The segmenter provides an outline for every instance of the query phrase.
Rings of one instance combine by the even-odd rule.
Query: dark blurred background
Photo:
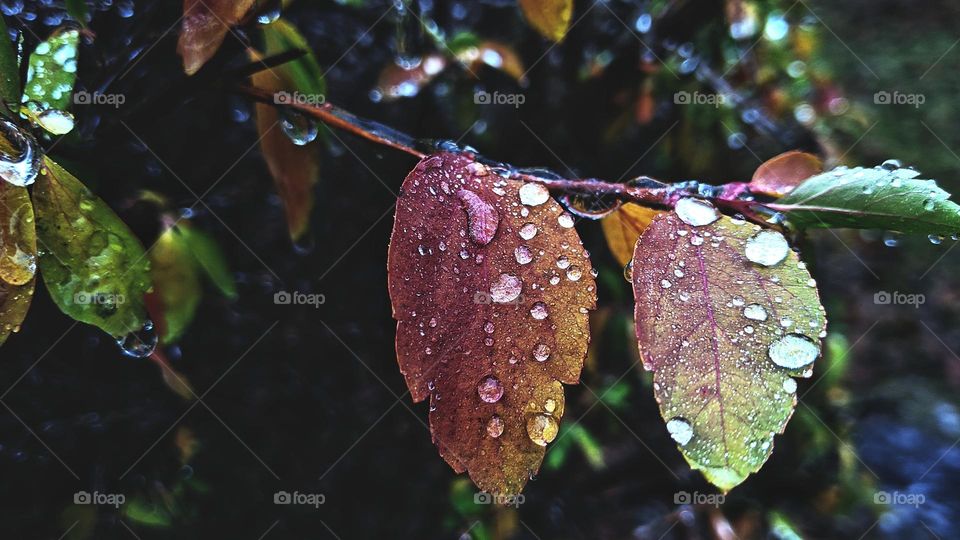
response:
[[[229,70],[246,64],[245,39],[257,45],[256,23],[237,29],[202,73],[187,79],[175,50],[182,5],[172,1],[92,1],[92,38],[81,46],[78,87],[125,94],[125,107],[77,110],[77,131],[51,150],[115,209],[148,246],[160,230],[156,211],[137,200],[140,190],[160,192],[186,209],[211,186],[192,219],[218,239],[239,282],[239,300],[206,294],[190,331],[166,354],[204,399],[188,403],[169,390],[154,363],[124,357],[108,335],[61,315],[40,285],[23,328],[0,351],[0,527],[5,538],[927,538],[960,537],[960,409],[960,331],[955,241],[848,231],[811,233],[802,243],[831,320],[823,358],[797,391],[802,401],[764,468],[730,493],[722,506],[677,504],[678,494],[716,492],[681,457],[660,419],[647,376],[637,368],[629,289],[596,221],[577,224],[600,272],[593,342],[580,385],[569,387],[562,431],[517,508],[473,504],[475,487],[441,460],[426,428],[427,404],[412,404],[396,364],[386,279],[386,256],[396,192],[415,159],[322,126],[322,170],[311,227],[313,247],[291,245],[278,198],[258,147],[250,100],[233,92]],[[896,157],[953,192],[960,190],[960,110],[955,106],[960,85],[960,2],[943,0],[615,1],[576,0],[573,29],[556,47],[529,28],[512,0],[413,1],[405,18],[386,1],[298,0],[283,13],[304,33],[326,74],[328,101],[421,138],[454,139],[500,161],[617,181],[644,174],[668,181],[695,179],[715,183],[748,179],[762,161],[793,148],[817,152],[829,163],[872,166]],[[431,20],[449,37],[462,30],[494,42],[521,61],[526,80],[484,65],[468,71],[452,63],[427,84],[393,100],[378,82],[402,49],[410,57],[446,52],[421,31]],[[8,27],[24,34],[26,51],[65,21],[63,1],[0,0]],[[273,304],[280,289],[324,294],[320,307]],[[736,107],[676,103],[676,92],[724,94]],[[277,491],[324,494],[320,507],[273,504]],[[523,94],[520,107],[475,104],[479,90]],[[122,507],[73,504],[79,491],[125,495]],[[880,292],[924,295],[920,305],[877,305]],[[885,103],[879,92],[923,97],[920,105]],[[922,504],[884,504],[884,494],[923,495]]]

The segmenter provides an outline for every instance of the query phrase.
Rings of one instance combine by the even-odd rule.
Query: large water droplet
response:
[[[768,354],[771,360],[779,366],[790,369],[796,369],[810,364],[819,356],[819,347],[809,337],[799,334],[787,334],[771,344],[768,350]]]
[[[148,320],[139,331],[132,332],[116,340],[122,351],[125,355],[136,358],[143,358],[152,354],[156,347],[158,342],[158,335],[155,331],[152,321]]]
[[[495,415],[488,420],[486,427],[486,431],[489,436],[493,438],[497,438],[501,436],[504,430],[504,422],[500,416]]]
[[[667,422],[666,426],[672,439],[680,445],[684,446],[690,441],[694,434],[692,426],[686,419],[679,417],[675,417]]]
[[[508,274],[501,274],[496,282],[490,285],[490,289],[491,299],[497,303],[508,303],[517,299],[520,295],[522,288],[522,280],[515,276]]]
[[[543,343],[539,343],[534,347],[533,352],[533,356],[536,361],[541,362],[545,362],[549,357],[551,352],[549,346]]]
[[[456,192],[456,196],[460,200],[467,215],[469,234],[472,241],[480,245],[486,245],[491,241],[496,233],[499,223],[499,215],[495,208],[473,192],[465,189],[461,189]]]
[[[480,399],[487,403],[495,403],[500,400],[504,392],[503,386],[497,378],[489,374],[478,383],[477,389]]]
[[[537,226],[532,223],[526,223],[520,228],[519,233],[520,237],[525,240],[529,240],[535,237],[538,231]]]
[[[527,421],[527,430],[530,440],[534,443],[540,446],[545,446],[556,438],[559,428],[557,421],[553,416],[544,414],[534,414],[529,417]]]
[[[547,319],[548,313],[547,305],[543,302],[536,302],[531,308],[530,312],[533,318],[539,320]]]
[[[763,230],[747,240],[746,245],[745,254],[746,258],[752,262],[765,266],[773,266],[779,263],[786,258],[789,252],[789,246],[783,235],[775,231],[767,230]]]
[[[5,137],[18,153],[10,155],[0,151],[0,177],[13,185],[24,186],[32,184],[40,170],[42,156],[36,140],[29,134],[20,130],[14,123],[4,119],[0,119],[0,136]]]
[[[531,182],[523,185],[519,190],[519,197],[522,204],[530,206],[537,206],[546,202],[549,198],[549,192],[546,187],[538,183]]]
[[[768,315],[765,309],[761,305],[757,304],[750,304],[744,308],[743,315],[748,319],[756,321],[764,321],[767,319]]]
[[[678,201],[675,206],[675,211],[678,217],[684,222],[693,226],[703,226],[715,222],[720,216],[720,214],[713,205],[708,202],[698,199],[686,198]]]
[[[530,249],[526,246],[520,246],[515,249],[515,257],[516,261],[520,264],[527,264],[531,262],[533,257]]]
[[[75,123],[74,117],[71,113],[54,109],[50,109],[42,112],[37,116],[37,123],[48,132],[54,135],[63,135],[73,130]]]
[[[280,109],[280,122],[283,133],[296,145],[303,146],[315,140],[318,134],[318,127],[315,121],[301,114],[285,109]]]

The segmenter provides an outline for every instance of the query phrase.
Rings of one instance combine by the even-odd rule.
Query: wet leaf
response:
[[[149,253],[151,282],[159,304],[159,314],[150,309],[150,315],[156,324],[162,343],[167,344],[176,343],[193,319],[201,296],[201,291],[197,265],[188,243],[179,231],[179,227],[175,226],[164,231],[150,249]]]
[[[17,54],[14,46],[10,40],[8,30],[4,19],[0,16],[0,53],[0,98],[4,102],[0,110],[9,116],[8,112],[18,107],[21,95]]]
[[[539,467],[547,444],[555,439],[564,408],[563,383],[577,383],[589,341],[587,312],[595,308],[596,296],[590,261],[573,226],[573,220],[540,184],[526,184],[502,178],[464,156],[446,153],[425,157],[404,180],[389,248],[389,285],[394,317],[398,322],[396,344],[398,361],[415,402],[430,398],[430,422],[434,441],[445,460],[458,472],[467,471],[479,488],[493,493],[516,494]]]
[[[192,257],[219,291],[228,298],[233,299],[237,297],[236,283],[233,275],[228,266],[223,252],[212,236],[188,222],[182,221],[177,226],[178,233],[187,246]]]
[[[11,285],[0,280],[0,345],[4,344],[11,332],[17,332],[26,316],[34,293],[35,281],[32,279],[24,285]]]
[[[918,179],[920,172],[907,168],[901,168],[889,162],[882,167],[849,169],[842,167],[809,179],[783,198],[768,206],[773,209],[785,213],[788,221],[798,228],[817,227],[880,229],[911,233],[948,235],[960,232],[960,206],[949,200],[950,195],[931,180]]]
[[[688,208],[678,203],[677,211],[657,216],[637,243],[633,261],[636,330],[643,366],[654,373],[654,393],[669,432],[692,467],[701,470],[709,481],[727,492],[761,467],[772,451],[774,435],[782,432],[796,405],[796,376],[810,377],[826,322],[814,281],[780,233],[714,213],[711,222],[703,208]]]
[[[147,321],[143,298],[150,286],[149,262],[139,241],[113,211],[78,180],[49,158],[44,158],[44,170],[38,177],[33,190],[33,198],[36,214],[38,240],[43,247],[39,259],[39,269],[54,302],[67,315],[79,321],[94,325],[115,337],[120,337],[141,329]]]
[[[310,213],[314,205],[313,188],[319,178],[319,149],[316,142],[311,142],[305,145],[297,145],[285,134],[281,123],[290,119],[282,119],[276,106],[259,103],[255,107],[256,122],[260,143],[261,151],[276,185],[279,196],[283,202],[288,226],[291,238],[295,241],[303,237],[308,230]],[[253,75],[253,85],[282,96],[290,96],[289,91],[298,91],[290,74],[281,67],[259,72]],[[255,60],[259,59],[259,55],[251,50],[250,55]]]
[[[217,52],[230,29],[241,22],[244,17],[256,3],[256,0],[184,0],[183,16],[177,50],[183,61],[184,70],[187,75],[193,75]]]
[[[0,180],[0,279],[12,285],[22,285],[32,280],[36,271],[37,249],[36,232],[34,226],[34,211],[27,189]]]
[[[650,223],[661,211],[649,208],[633,203],[626,203],[602,219],[601,223],[608,246],[616,259],[622,266],[626,266],[632,259],[637,239]]]
[[[39,43],[30,55],[27,79],[23,91],[24,107],[35,116],[45,111],[65,111],[69,108],[76,75],[78,59],[79,31],[75,28],[64,27],[55,31],[45,40]]]
[[[784,196],[806,180],[822,172],[823,165],[820,159],[815,155],[798,151],[790,151],[774,157],[762,164],[755,172],[749,186],[753,192],[776,197]]]
[[[556,42],[560,42],[565,36],[569,28],[573,10],[573,0],[520,0],[519,5],[528,23],[543,36]]]
[[[307,52],[302,57],[273,68],[279,75],[281,79],[286,79],[291,86],[290,90],[296,90],[303,93],[320,96],[326,94],[326,85],[323,71],[306,40],[293,25],[284,19],[279,19],[263,28],[265,48],[265,55],[271,56],[292,50],[301,50]]]

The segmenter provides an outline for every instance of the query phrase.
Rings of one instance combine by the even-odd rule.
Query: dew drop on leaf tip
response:
[[[129,357],[138,358],[144,358],[152,354],[156,348],[159,337],[155,330],[153,322],[148,320],[139,331],[131,332],[126,335],[116,339],[116,341],[122,352]]]

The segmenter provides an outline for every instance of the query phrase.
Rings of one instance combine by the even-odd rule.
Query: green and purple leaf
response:
[[[37,241],[34,220],[34,209],[26,188],[0,180],[0,280],[13,285],[23,285],[32,280],[36,274],[37,254]]]
[[[481,489],[499,494],[516,494],[539,468],[547,445],[556,437],[564,408],[563,384],[577,383],[589,343],[588,311],[595,308],[596,290],[590,261],[573,226],[574,221],[540,184],[526,184],[494,175],[488,168],[461,155],[443,153],[425,157],[407,177],[402,186],[389,251],[389,289],[397,325],[396,346],[400,367],[415,402],[430,398],[430,423],[434,441],[444,459],[458,472],[466,471]]]
[[[766,206],[784,214],[791,225],[798,228],[820,227],[839,228],[878,229],[933,235],[950,235],[960,232],[960,206],[949,199],[950,195],[931,180],[918,179],[920,172],[889,162],[881,166],[870,168],[839,168],[810,178],[781,199]]]
[[[759,470],[771,453],[775,434],[782,432],[797,403],[795,376],[809,377],[827,324],[813,279],[780,233],[722,216],[706,203],[688,199],[679,201],[676,212],[660,214],[642,234],[636,246],[633,261],[636,330],[643,366],[654,373],[654,392],[669,432],[692,467],[701,470],[709,481],[726,492],[742,482],[748,475]]]

